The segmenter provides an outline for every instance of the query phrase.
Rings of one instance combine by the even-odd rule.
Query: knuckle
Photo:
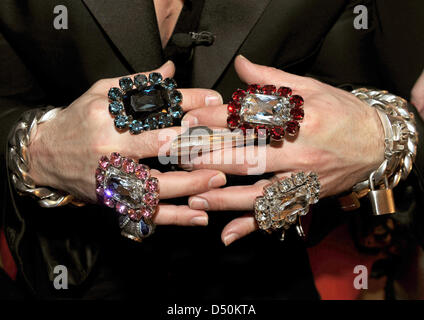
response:
[[[302,156],[303,157],[299,157],[299,166],[302,168],[308,169],[312,169],[319,166],[323,163],[324,157],[322,153],[318,151],[313,150],[305,152]]]
[[[95,117],[97,118],[100,112],[103,111],[104,107],[104,99],[100,97],[95,97],[90,101],[88,102],[87,107],[85,111],[88,117]]]
[[[308,113],[305,117],[305,123],[304,125],[306,130],[310,133],[312,133],[319,132],[321,125],[321,123],[315,114],[311,113],[310,114]]]
[[[281,70],[275,67],[268,66],[264,66],[264,71],[268,73],[272,73],[281,72]]]
[[[244,165],[241,165],[237,167],[236,166],[235,172],[236,170],[236,174],[243,175],[248,175],[248,173],[251,169],[252,167],[253,169],[253,165],[246,164],[242,164]]]
[[[212,202],[214,206],[217,211],[221,211],[226,209],[226,205],[224,199],[219,195],[215,197]],[[209,203],[211,202],[210,200]]]
[[[104,100],[101,96],[95,96],[89,101],[88,106],[89,109],[98,110],[102,107]]]
[[[266,165],[267,159],[267,153],[265,148],[255,150],[251,148],[246,151],[242,163],[236,164],[235,168],[236,174],[241,175],[252,175],[263,174],[263,170]],[[235,162],[237,163],[238,158]]]
[[[190,95],[186,95],[183,99],[187,101],[186,104],[188,106],[192,107],[197,106],[200,100],[199,95],[195,94],[188,94]]]
[[[338,98],[331,94],[319,92],[315,92],[308,97],[308,106],[311,106],[311,111],[313,107],[314,108],[318,108],[324,113],[332,111],[335,105],[336,107],[339,103],[339,102]]]
[[[313,87],[317,87],[321,86],[322,83],[318,80],[314,78],[310,77],[306,77],[305,79],[306,81],[309,85],[309,86]]]
[[[98,132],[94,133],[94,136],[90,145],[91,145],[91,150],[96,154],[105,154],[108,152],[105,152],[109,149],[109,145],[104,141],[108,141],[107,140],[103,138],[102,134],[97,131]]]
[[[159,150],[161,146],[166,144],[166,142],[160,142],[156,137],[152,136],[148,137],[145,138],[147,139],[140,139],[139,142],[142,146],[138,149],[140,149],[140,154],[142,158],[149,155],[158,153],[155,150]]]
[[[184,223],[184,216],[183,212],[178,212],[182,210],[173,210],[172,216],[171,220],[172,219],[171,223],[177,225],[183,225]]]
[[[212,210],[220,211],[225,210],[225,202],[221,193],[219,192],[212,194],[208,194],[201,196],[204,197],[206,199],[209,205],[209,209]]]
[[[101,80],[97,80],[91,87],[90,90],[95,91],[99,91],[99,89],[104,87],[105,85],[105,79],[99,79]]]
[[[198,176],[190,180],[189,182],[189,186],[191,193],[196,193],[204,191],[206,191],[209,189],[208,186],[208,180],[203,178],[199,176]]]

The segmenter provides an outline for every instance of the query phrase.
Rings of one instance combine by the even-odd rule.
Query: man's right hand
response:
[[[169,128],[144,132],[139,135],[132,135],[128,133],[118,133],[113,124],[113,120],[108,111],[108,90],[112,87],[117,87],[119,78],[101,80],[96,83],[85,93],[66,108],[59,112],[55,118],[40,125],[29,146],[30,158],[30,175],[38,186],[49,186],[69,193],[84,201],[95,202],[97,198],[95,191],[95,170],[102,155],[108,155],[112,152],[118,152],[125,156],[136,159],[152,157],[156,157],[162,145],[167,142],[161,142],[158,137],[162,130],[173,130],[177,136],[180,132],[180,127]],[[200,170],[193,172],[170,172],[162,173],[156,170],[152,170],[151,174],[159,179],[160,187],[160,198],[165,199],[191,195],[204,192],[225,185],[226,181],[225,175],[221,172],[216,170]],[[154,222],[161,224],[196,225],[208,225],[208,215],[202,210],[194,210],[186,206],[175,206],[160,203]],[[186,111],[202,107],[222,104],[222,98],[216,91],[204,89],[182,89],[183,99],[182,108]],[[161,73],[164,78],[173,76],[175,69],[173,62],[168,62],[155,71]]]

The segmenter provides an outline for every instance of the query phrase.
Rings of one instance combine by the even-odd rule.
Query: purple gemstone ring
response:
[[[159,201],[159,183],[157,178],[150,176],[150,170],[148,166],[141,164],[129,158],[123,157],[118,153],[114,152],[109,157],[105,156],[101,157],[95,173],[96,185],[96,191],[99,201],[106,206],[110,208],[114,208],[119,215],[121,229],[121,233],[125,236],[134,240],[140,241],[152,233],[154,228],[152,219],[157,209]]]

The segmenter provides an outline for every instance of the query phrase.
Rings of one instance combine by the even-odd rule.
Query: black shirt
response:
[[[180,14],[172,36],[164,50],[164,58],[167,60],[172,60],[176,66],[176,72],[174,78],[177,82],[180,88],[184,88],[189,87],[191,80],[192,59],[193,57],[194,44],[188,47],[179,45],[179,44],[175,39],[175,35],[190,38],[189,32],[199,32],[198,28],[201,14],[203,9],[204,0],[185,0],[184,5]]]

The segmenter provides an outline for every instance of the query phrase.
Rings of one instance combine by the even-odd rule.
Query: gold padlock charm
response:
[[[384,188],[376,190],[374,184],[374,171],[370,176],[369,182],[370,188],[370,192],[367,194],[372,204],[373,214],[376,215],[392,214],[396,212],[392,189],[389,186],[387,177],[385,174],[384,184]]]

